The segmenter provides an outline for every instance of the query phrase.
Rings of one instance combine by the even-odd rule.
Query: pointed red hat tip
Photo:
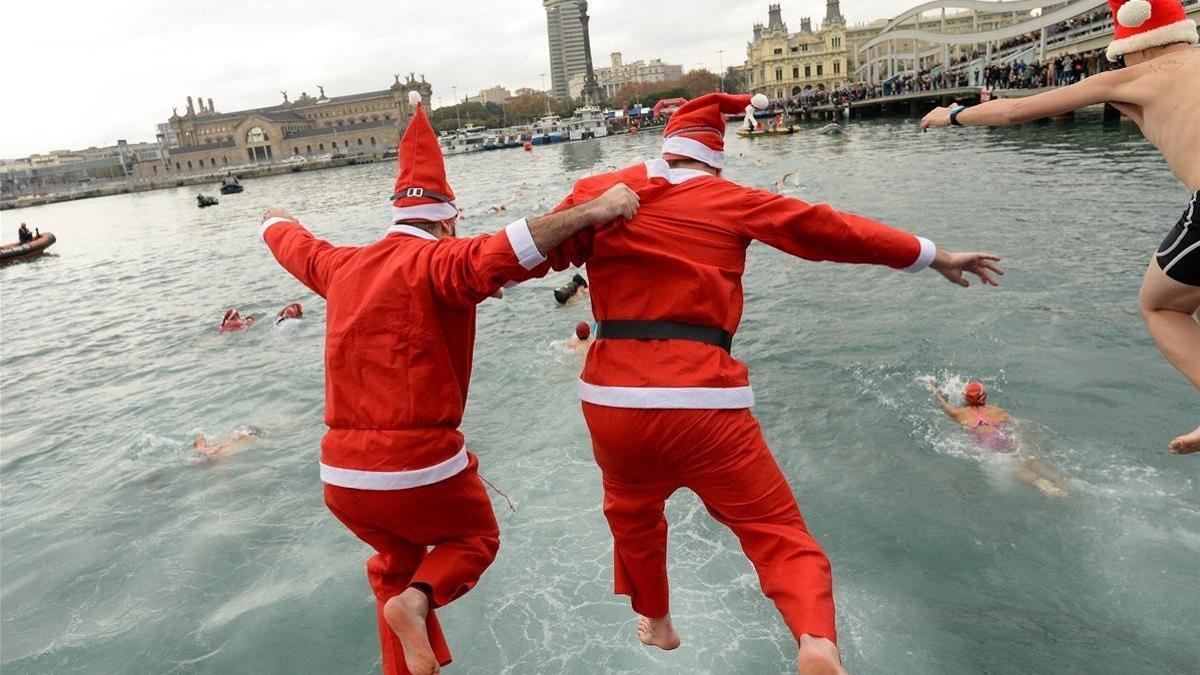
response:
[[[410,219],[435,222],[455,217],[458,211],[454,204],[455,196],[445,173],[444,160],[436,134],[426,115],[419,92],[411,91],[408,98],[414,107],[414,114],[399,144],[397,155],[398,172],[393,191],[393,221]]]

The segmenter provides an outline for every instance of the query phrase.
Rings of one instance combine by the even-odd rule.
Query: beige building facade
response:
[[[827,0],[826,18],[819,29],[814,31],[809,18],[802,18],[800,31],[791,34],[782,18],[780,4],[769,5],[768,24],[756,24],[753,29],[753,39],[747,44],[747,58],[743,67],[746,86],[754,93],[762,93],[775,100],[797,95],[806,89],[829,89],[846,80],[853,64],[845,21],[841,14],[838,0]]]
[[[379,154],[395,149],[412,113],[407,98],[407,91],[419,91],[428,109],[433,88],[429,83],[410,74],[405,83],[397,76],[390,89],[333,97],[326,96],[322,86],[316,97],[304,93],[294,101],[283,91],[283,102],[269,107],[225,113],[217,112],[212,99],[200,100],[198,108],[189,96],[184,114],[174,113],[168,121],[176,145],[167,148],[168,158],[158,161],[140,162],[134,167],[138,178],[158,178],[177,174],[210,173],[232,167],[333,154]]]
[[[682,77],[683,71],[682,65],[664,63],[661,59],[641,60],[625,63],[621,52],[613,52],[610,56],[611,66],[594,69],[596,80],[606,98],[611,99],[622,86],[633,83],[650,83],[676,80]],[[587,73],[581,72],[571,76],[569,83],[569,97],[580,98]]]

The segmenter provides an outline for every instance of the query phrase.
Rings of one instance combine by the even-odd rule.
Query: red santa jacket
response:
[[[463,435],[459,430],[468,394],[475,334],[476,306],[506,283],[546,273],[550,266],[535,246],[524,218],[499,233],[461,239],[438,239],[420,229],[403,225],[391,226],[385,238],[364,247],[339,247],[315,238],[299,223],[277,218],[266,221],[260,235],[280,264],[291,274],[327,301],[325,364],[327,432],[322,442],[320,473],[323,482],[344,487],[375,490],[404,489],[437,482],[462,471],[468,464]]]
[[[587,259],[593,313],[597,320],[662,320],[717,327],[732,334],[737,330],[743,310],[742,277],[747,247],[754,239],[807,260],[878,264],[911,271],[925,269],[937,252],[932,242],[857,215],[742,186],[699,170],[671,169],[664,160],[658,159],[610,173],[580,179],[560,208],[595,197],[618,182],[624,182],[642,196],[642,205],[633,220],[622,227],[599,230],[580,257]],[[590,349],[579,387],[580,397],[589,403],[626,408],[744,408],[754,405],[747,367],[718,346],[684,340],[600,339]]]

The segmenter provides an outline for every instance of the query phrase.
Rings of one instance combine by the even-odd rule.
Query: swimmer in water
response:
[[[582,275],[577,273],[572,277],[571,281],[553,291],[556,301],[561,305],[570,304],[589,294],[588,282]]]
[[[197,453],[207,458],[214,458],[230,450],[243,447],[253,441],[259,434],[253,430],[240,430],[235,432],[226,440],[216,444],[209,444],[203,435],[196,436],[193,446]]]
[[[981,382],[974,380],[965,385],[964,394],[965,407],[953,406],[945,399],[937,388],[936,382],[931,382],[930,386],[938,402],[948,415],[970,430],[979,445],[997,454],[1010,454],[1021,459],[1021,464],[1012,472],[1015,479],[1038,489],[1047,496],[1062,497],[1067,495],[1064,482],[1060,475],[1024,449],[1013,428],[1015,422],[1011,414],[999,407],[987,404],[987,390]]]
[[[254,317],[251,315],[243,318],[235,308],[229,308],[226,312],[217,332],[227,332],[250,328],[254,322]]]
[[[567,347],[574,351],[586,351],[590,346],[594,340],[591,327],[589,323],[585,321],[581,321],[576,324],[574,337],[568,341]]]
[[[277,325],[286,320],[293,319],[301,319],[303,316],[303,311],[300,303],[291,303],[283,308],[276,314],[274,322]]]

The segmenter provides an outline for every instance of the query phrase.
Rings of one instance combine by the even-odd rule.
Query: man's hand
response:
[[[595,224],[605,223],[620,218],[627,220],[632,219],[639,206],[639,198],[635,192],[623,183],[618,183],[599,196],[586,204],[589,216]]]
[[[964,272],[969,272],[976,275],[987,285],[998,286],[998,281],[991,274],[1004,275],[1004,271],[994,262],[1002,259],[995,254],[973,252],[969,253],[956,253],[943,249],[938,249],[934,259],[930,266],[936,270],[950,281],[963,287],[969,287],[969,282],[964,276]]]
[[[287,210],[281,207],[271,207],[263,215],[261,222],[265,222],[270,219],[275,218],[282,218],[291,221],[296,222],[295,217],[290,214]]]
[[[947,107],[937,107],[922,118],[920,123],[922,132],[926,132],[929,127],[943,127],[950,126],[950,113],[953,108]]]

